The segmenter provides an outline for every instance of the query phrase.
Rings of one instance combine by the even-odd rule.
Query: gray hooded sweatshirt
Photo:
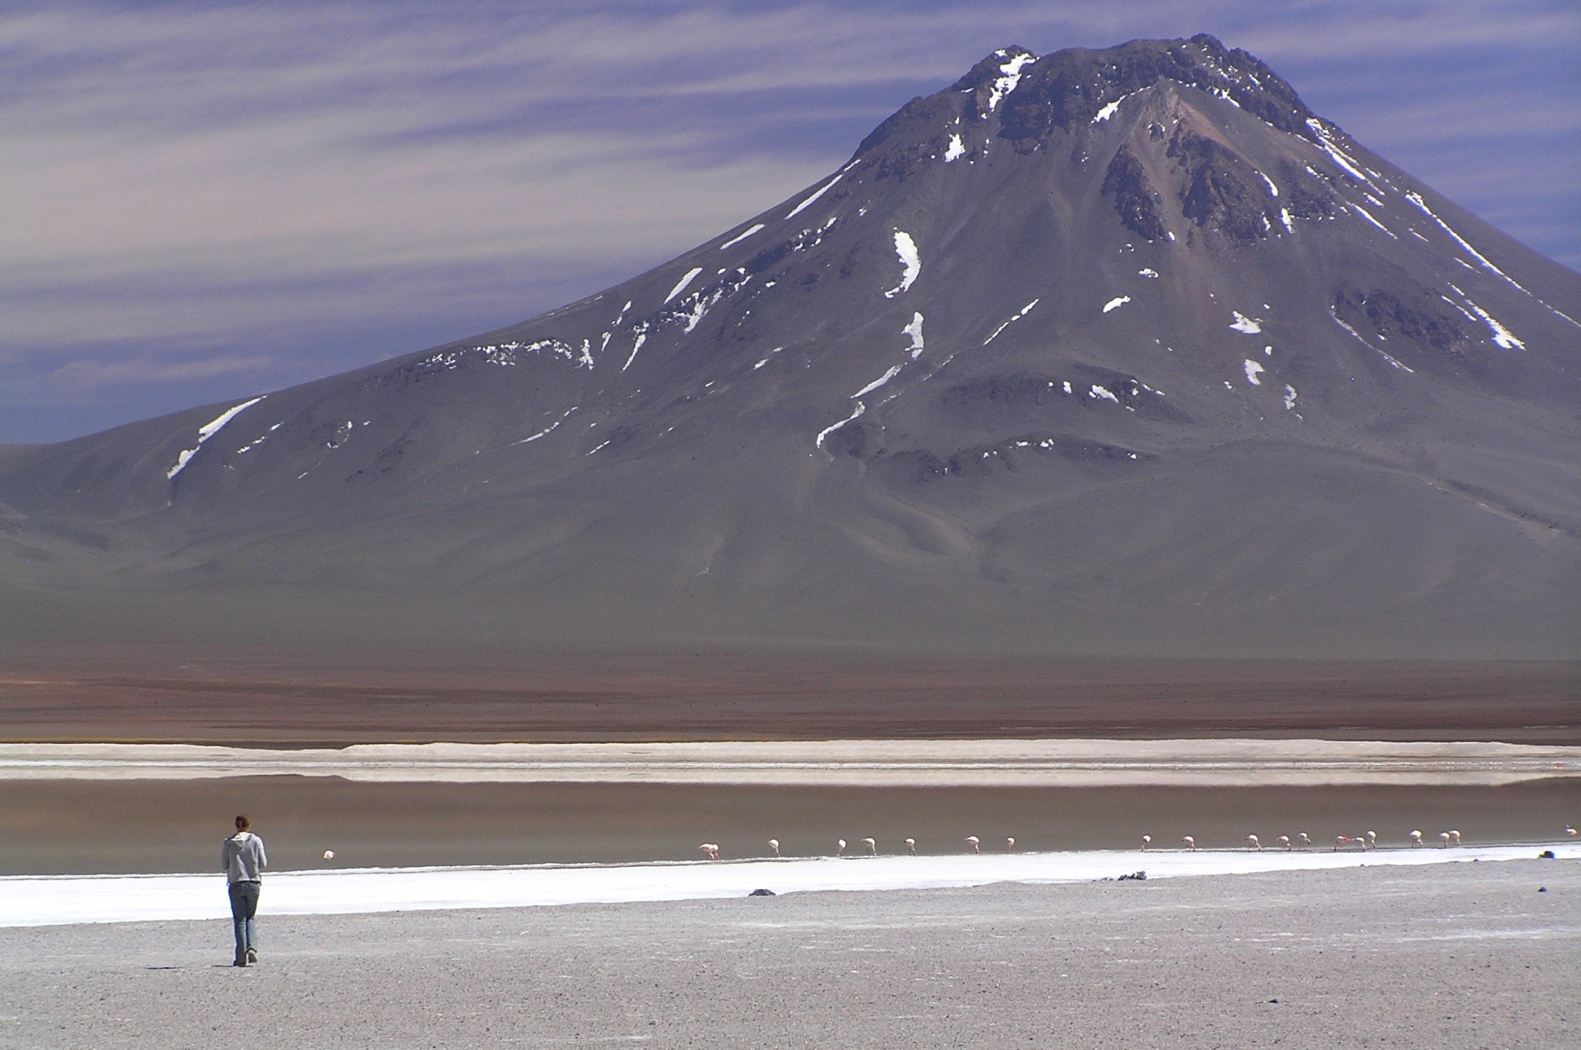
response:
[[[262,839],[253,833],[244,831],[224,840],[222,847],[221,868],[227,872],[228,882],[261,881],[261,873],[267,866],[267,859]]]

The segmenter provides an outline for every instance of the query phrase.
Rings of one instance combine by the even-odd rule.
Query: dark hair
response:
[[[250,828],[250,820],[244,813],[235,817],[235,824],[238,830],[245,831]]]

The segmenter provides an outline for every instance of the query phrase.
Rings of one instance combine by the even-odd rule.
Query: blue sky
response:
[[[683,3],[640,2],[272,3],[6,4],[0,21],[0,443],[61,440],[162,413],[291,385],[527,318],[649,268],[802,188],[842,163],[871,128],[912,96],[939,90],[994,48],[1019,43],[1037,52],[1207,31],[1260,56],[1295,86],[1308,104],[1384,156],[1543,253],[1581,269],[1581,10],[1570,0],[1519,2],[1319,2]]]

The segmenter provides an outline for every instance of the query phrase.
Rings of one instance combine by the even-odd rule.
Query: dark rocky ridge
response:
[[[78,630],[97,636],[417,637],[441,645],[805,644],[1047,652],[1257,655],[1570,656],[1581,636],[1581,326],[1581,278],[1491,229],[1309,112],[1292,89],[1253,57],[1199,37],[1033,56],[1019,48],[991,55],[950,88],[902,107],[830,178],[649,273],[520,325],[244,402],[192,410],[60,445],[0,450],[0,631],[11,638]]]

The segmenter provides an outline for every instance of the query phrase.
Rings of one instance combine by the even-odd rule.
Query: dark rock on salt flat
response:
[[[0,449],[0,637],[129,640],[418,640],[428,645],[631,647],[778,644],[943,651],[1187,655],[1573,657],[1581,622],[1581,279],[1468,214],[1308,110],[1293,89],[1256,58],[1204,36],[1033,56],[1022,48],[996,52],[947,89],[909,103],[872,133],[840,172],[649,273],[521,324],[299,387],[146,421],[56,446]]]

